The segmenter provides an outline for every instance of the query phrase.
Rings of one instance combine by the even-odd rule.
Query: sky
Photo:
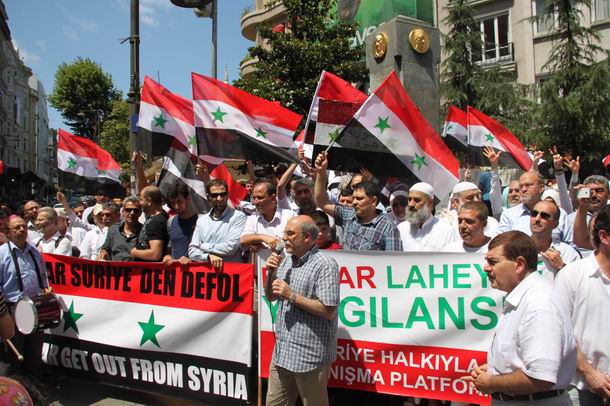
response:
[[[126,95],[129,89],[130,61],[130,47],[128,41],[121,45],[120,40],[130,35],[129,0],[4,0],[13,42],[18,49],[23,60],[41,80],[47,94],[52,93],[56,69],[63,62],[70,63],[78,57],[88,58],[100,64],[103,70],[111,75],[116,87]],[[211,75],[211,34],[212,26],[210,18],[197,18],[191,9],[185,9],[174,6],[169,0],[140,0],[140,80],[149,75],[171,91],[191,98],[191,72]],[[218,38],[217,55],[219,79],[223,79],[226,64],[230,83],[239,78],[239,64],[254,43],[241,36],[240,18],[244,9],[253,5],[255,0],[218,0]],[[49,106],[49,126],[53,128],[66,128],[60,114]]]

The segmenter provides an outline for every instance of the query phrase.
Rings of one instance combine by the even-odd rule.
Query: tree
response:
[[[529,120],[524,120],[523,117],[531,112],[531,104],[528,100],[531,91],[529,87],[516,83],[509,73],[502,71],[499,65],[484,67],[475,61],[481,60],[484,45],[479,27],[473,16],[473,10],[470,0],[455,0],[450,3],[448,16],[442,21],[451,29],[444,37],[444,45],[443,52],[447,55],[441,65],[441,94],[444,111],[450,104],[464,110],[470,105],[487,114],[493,116],[514,132],[521,138],[527,138]]]
[[[126,177],[124,180],[129,177],[130,167],[130,132],[129,109],[129,105],[126,101],[118,99],[112,102],[112,108],[103,124],[102,130],[99,137],[99,145],[111,154],[116,161],[120,164],[123,171],[122,177]]]
[[[543,69],[549,73],[549,77],[542,85],[540,91],[541,102],[538,107],[536,120],[539,124],[536,129],[539,139],[546,145],[556,145],[565,150],[571,150],[589,164],[582,167],[593,171],[595,166],[601,169],[601,158],[607,154],[610,146],[610,72],[609,53],[599,46],[600,37],[593,29],[582,26],[583,8],[590,8],[590,0],[548,0],[542,12],[531,21],[542,21],[548,19],[553,22],[550,32],[553,39],[553,45]]]
[[[274,30],[269,26],[262,27],[258,32],[266,46],[256,46],[249,49],[249,56],[258,59],[255,72],[249,77],[238,80],[235,85],[251,93],[269,100],[275,100],[299,114],[307,115],[322,70],[326,70],[335,74],[350,82],[362,82],[365,78],[366,69],[363,62],[364,54],[364,46],[353,47],[351,38],[355,37],[357,28],[355,24],[336,19],[333,12],[336,8],[337,0],[283,0],[287,22],[285,30]],[[269,7],[279,3],[274,1]]]
[[[103,71],[100,65],[88,59],[78,58],[70,64],[64,63],[60,64],[56,72],[53,92],[49,96],[50,105],[60,111],[70,128],[77,134],[91,138],[100,125],[99,121],[103,121],[111,110],[113,101],[121,99],[121,93],[114,86],[111,76]]]

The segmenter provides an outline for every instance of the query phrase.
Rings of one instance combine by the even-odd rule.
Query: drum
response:
[[[28,298],[28,297],[21,298],[15,305],[14,314],[15,323],[18,330],[22,333],[27,335],[39,330],[56,327],[60,324],[63,312],[59,298],[54,293],[48,293],[37,296]]]

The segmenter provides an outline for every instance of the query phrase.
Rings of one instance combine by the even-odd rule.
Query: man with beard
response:
[[[40,233],[38,229],[35,224],[37,217],[38,210],[41,206],[35,200],[30,200],[24,205],[23,210],[23,219],[27,222],[28,232],[28,242],[32,243],[40,237]]]
[[[569,215],[566,220],[566,236],[565,241],[580,249],[582,252],[583,256],[588,256],[593,248],[590,242],[588,230],[588,225],[593,215],[600,212],[607,206],[607,202],[610,197],[610,193],[608,187],[608,179],[600,175],[591,175],[584,180],[583,185],[590,190],[590,197],[578,199],[578,206],[577,210]],[[576,231],[577,227],[580,232]]]
[[[552,231],[558,225],[559,213],[559,208],[554,201],[546,200],[542,200],[535,205],[531,213],[530,224],[532,238],[538,250],[539,254],[538,266],[537,270],[552,283],[560,269],[561,269],[567,264],[575,261],[581,259],[580,254],[568,244],[558,241],[552,241]]]
[[[94,209],[93,213],[97,226],[87,232],[79,248],[80,250],[81,258],[84,258],[94,260],[99,256],[100,251],[106,240],[109,228],[120,221],[120,208],[118,205],[109,202],[102,205],[96,205]]]
[[[296,214],[301,216],[301,214],[310,215],[316,211],[316,206],[313,194],[314,183],[311,178],[299,178],[294,181],[291,191],[293,196],[293,200],[297,207]]]
[[[434,202],[434,194],[433,187],[427,183],[423,182],[419,182],[411,187],[408,194],[408,204],[405,221],[398,225],[404,251],[441,251],[443,247],[459,239],[457,232],[452,226],[432,215],[432,211]]]
[[[486,235],[484,231],[489,217],[489,212],[487,206],[483,203],[479,201],[470,201],[463,204],[459,210],[458,215],[458,229],[461,239],[450,244],[443,248],[443,252],[456,252],[479,253],[483,253],[487,252],[487,247],[491,238]]]
[[[344,250],[365,250],[402,251],[402,246],[398,230],[392,221],[376,207],[379,201],[379,189],[373,182],[362,181],[352,186],[353,190],[353,207],[344,206],[331,203],[326,192],[328,159],[325,152],[321,152],[316,159],[315,168],[317,173],[315,185],[315,197],[318,205],[322,210],[335,219],[335,224],[343,227],[343,237],[341,244]]]
[[[42,235],[34,241],[33,244],[41,253],[48,253],[69,256],[72,252],[71,240],[62,236],[58,229],[58,216],[54,208],[48,207],[44,207],[39,209],[36,221],[36,225]]]
[[[221,179],[213,179],[206,186],[206,193],[213,207],[208,213],[200,216],[197,222],[188,251],[189,258],[194,261],[211,263],[215,269],[220,270],[224,261],[231,262],[241,262],[240,239],[246,220],[245,214],[228,206],[228,187],[225,181]]]
[[[163,201],[162,195],[160,189],[155,186],[146,186],[140,192],[139,198],[141,207],[146,217],[146,219],[141,229],[136,242],[135,247],[131,249],[130,256],[137,261],[160,262],[162,259],[168,242],[167,225],[167,215],[162,207]]]
[[[545,185],[544,179],[538,172],[530,171],[522,174],[519,179],[521,203],[502,212],[499,224],[495,233],[500,234],[512,230],[516,230],[521,231],[528,235],[531,235],[530,224],[531,211],[533,210],[535,205],[539,202],[544,191]],[[557,241],[563,240],[566,215],[565,211],[560,209],[559,225],[553,231],[553,238]]]

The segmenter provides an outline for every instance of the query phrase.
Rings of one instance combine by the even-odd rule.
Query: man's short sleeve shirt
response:
[[[342,246],[344,250],[357,250],[402,251],[402,245],[400,237],[400,233],[392,220],[387,216],[379,212],[377,216],[369,223],[363,224],[359,222],[354,208],[343,205],[336,205],[334,217],[337,225],[343,226],[343,231]]]

